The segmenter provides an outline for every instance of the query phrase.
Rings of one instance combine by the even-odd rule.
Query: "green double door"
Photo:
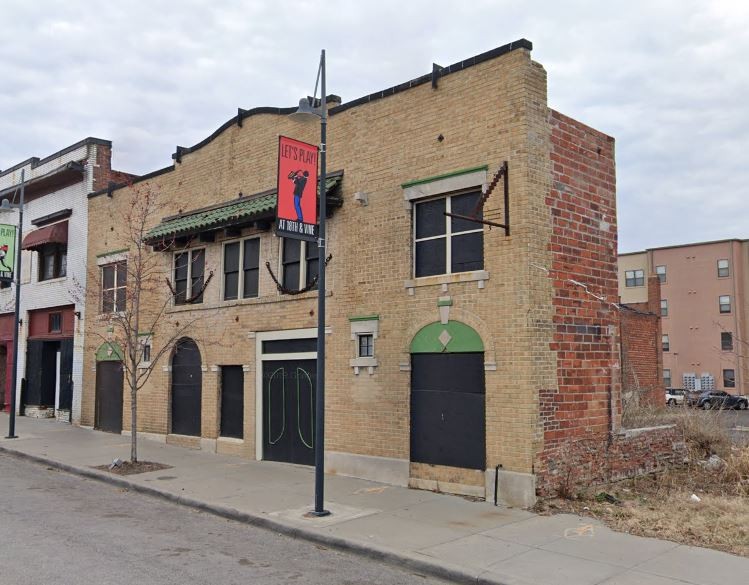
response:
[[[316,360],[299,360],[263,361],[263,459],[307,465],[314,465],[314,437]]]

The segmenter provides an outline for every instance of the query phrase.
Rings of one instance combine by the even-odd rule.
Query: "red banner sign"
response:
[[[279,142],[277,190],[276,235],[286,237],[314,241],[317,237],[318,230],[317,219],[318,161],[318,147],[280,135]]]

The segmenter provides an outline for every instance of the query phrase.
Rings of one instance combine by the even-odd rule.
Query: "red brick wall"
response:
[[[624,478],[657,470],[680,457],[684,445],[674,428],[645,429],[637,431],[621,431],[621,396],[619,332],[621,321],[618,305],[616,194],[615,182],[614,139],[556,112],[550,111],[552,186],[547,200],[552,222],[550,277],[553,281],[554,333],[551,349],[557,353],[557,388],[539,392],[543,445],[536,470],[538,493],[542,495],[574,490],[577,486]],[[647,316],[650,325],[641,342],[632,341],[628,350],[650,348],[650,362],[641,366],[651,381],[660,375],[659,359],[652,345],[654,340],[660,342],[659,319]],[[660,292],[657,285],[650,288],[649,306],[659,315]]]
[[[106,188],[109,182],[122,183],[127,182],[128,180],[137,177],[134,175],[111,169],[111,147],[105,146],[100,144],[97,145],[96,164],[94,172],[93,191],[97,191]]]
[[[624,397],[633,400],[633,404],[663,405],[663,385],[660,304],[660,283],[657,276],[650,276],[648,280],[648,302],[624,305],[621,312],[621,330],[622,390]]]
[[[552,110],[550,111],[552,184],[547,200],[553,227],[550,248],[553,260],[550,275],[553,281],[554,333],[551,349],[557,353],[557,388],[540,392],[541,423],[543,427],[543,447],[537,472],[540,484],[552,481],[572,442],[593,438],[595,444],[605,443],[611,428],[618,425],[620,388],[615,364],[618,360],[617,331],[619,320],[618,311],[612,304],[618,300],[617,260],[617,235],[614,142],[612,138]]]

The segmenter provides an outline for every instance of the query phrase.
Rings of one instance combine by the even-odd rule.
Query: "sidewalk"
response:
[[[75,427],[53,421],[17,418],[17,440],[0,439],[0,449],[89,477],[94,477],[221,515],[390,562],[412,570],[464,583],[499,583],[507,585],[627,585],[644,584],[745,585],[749,571],[749,560],[720,552],[613,532],[594,520],[570,515],[540,516],[521,510],[496,507],[487,503],[338,476],[326,476],[326,508],[334,513],[324,519],[303,518],[313,502],[314,469],[278,463],[250,461],[176,447],[146,439],[139,440],[140,459],[169,464],[170,469],[123,477],[100,472],[91,467],[129,456],[129,438]],[[7,434],[8,415],[0,414],[1,437]]]

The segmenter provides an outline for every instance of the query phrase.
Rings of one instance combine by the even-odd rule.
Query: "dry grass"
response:
[[[542,512],[570,512],[594,516],[614,529],[638,535],[664,539],[686,544],[711,548],[749,557],[749,448],[732,445],[728,431],[720,424],[719,413],[711,411],[705,412],[685,408],[673,409],[651,409],[633,413],[630,419],[640,426],[654,426],[674,423],[683,435],[689,454],[684,464],[659,474],[632,479],[590,489],[571,499],[558,498],[539,503],[538,510]],[[721,458],[709,466],[708,461],[713,454]],[[691,500],[692,493],[700,498],[699,503]]]

